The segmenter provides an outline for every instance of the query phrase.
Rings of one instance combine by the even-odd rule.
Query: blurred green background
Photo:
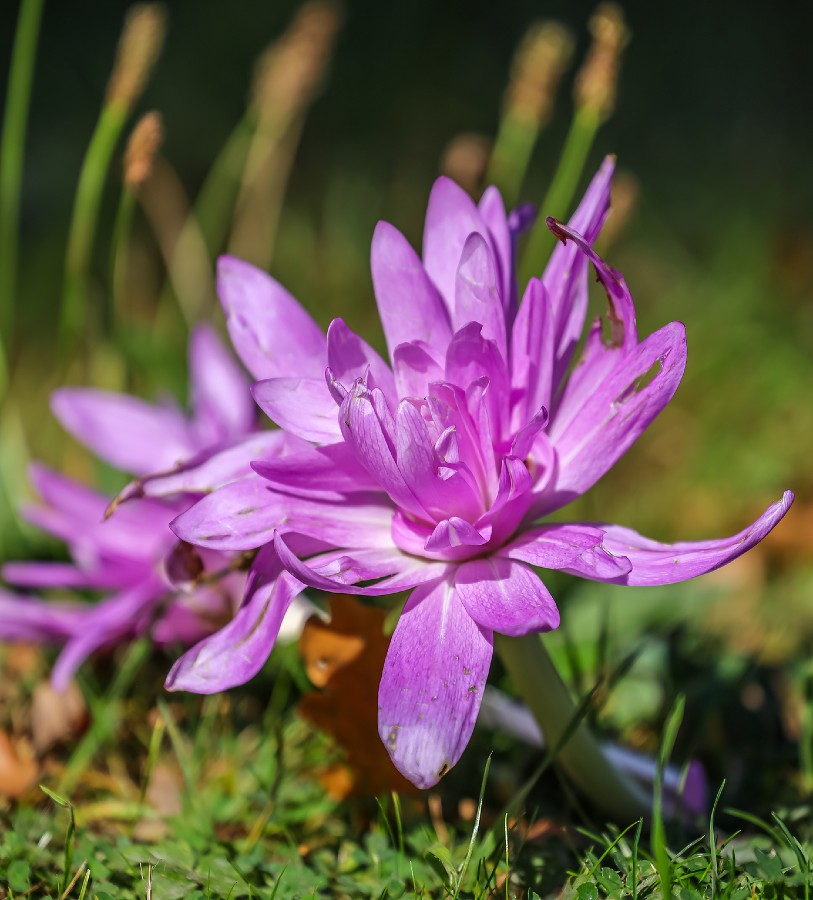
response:
[[[690,363],[676,399],[616,469],[572,510],[575,516],[620,522],[662,540],[696,539],[739,531],[789,486],[797,492],[796,505],[775,535],[742,562],[697,584],[648,591],[566,586],[565,633],[575,637],[590,671],[600,620],[595,610],[611,597],[619,649],[649,628],[691,629],[692,650],[663,661],[675,646],[664,638],[640,664],[637,686],[608,708],[622,729],[661,714],[670,697],[663,673],[726,653],[734,660],[726,674],[696,674],[697,691],[715,694],[698,712],[693,736],[701,734],[708,704],[729,696],[713,683],[742,686],[743,659],[768,668],[783,661],[794,671],[778,694],[807,683],[806,646],[813,633],[813,402],[813,171],[810,160],[813,7],[803,3],[661,4],[632,0],[623,5],[632,38],[625,52],[615,113],[598,134],[581,186],[607,153],[615,153],[637,200],[607,251],[610,263],[623,272],[636,300],[642,335],[675,318],[687,323]],[[166,44],[115,154],[104,193],[87,294],[94,326],[59,355],[57,338],[66,242],[78,174],[105,92],[127,3],[98,2],[46,3],[33,87],[22,196],[20,275],[10,356],[11,387],[3,401],[1,456],[5,510],[27,493],[21,467],[29,454],[114,490],[122,479],[97,465],[56,427],[47,409],[48,392],[64,382],[184,397],[186,327],[174,303],[159,305],[165,274],[153,228],[138,209],[133,222],[123,327],[110,324],[111,244],[121,193],[121,161],[126,134],[143,111],[160,110],[166,135],[162,153],[193,200],[244,114],[258,56],[286,30],[298,4],[185,0],[169,3]],[[270,270],[325,326],[336,314],[380,346],[368,261],[370,239],[377,219],[388,218],[419,245],[426,199],[449,143],[465,132],[494,137],[514,53],[525,30],[537,19],[557,19],[573,31],[577,46],[549,124],[540,137],[521,196],[538,204],[553,172],[572,116],[572,77],[587,49],[592,3],[346,2],[332,60],[295,144],[273,247],[267,247]],[[15,524],[5,511],[0,558],[45,551],[36,536]],[[16,3],[0,8],[0,57],[9,60]],[[777,701],[788,736],[803,726]]]

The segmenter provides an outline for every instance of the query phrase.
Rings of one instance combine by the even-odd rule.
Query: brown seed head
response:
[[[131,189],[136,189],[146,182],[151,176],[156,156],[163,141],[164,136],[162,119],[159,113],[155,111],[149,111],[139,120],[132,132],[125,151],[124,160],[124,184]]]
[[[127,14],[118,47],[114,68],[108,83],[107,103],[131,107],[143,90],[152,68],[160,53],[166,30],[166,10],[163,3],[138,3],[129,9]]]
[[[614,3],[602,3],[596,10],[589,23],[593,41],[584,64],[577,74],[574,91],[577,106],[594,111],[602,121],[606,120],[614,110],[622,52],[629,41],[630,35],[625,23],[622,9]]]
[[[443,151],[440,166],[441,173],[450,177],[472,195],[480,193],[492,148],[492,142],[486,135],[472,133],[463,133],[452,139]]]
[[[530,124],[544,125],[550,116],[556,91],[572,55],[574,42],[571,32],[561,24],[554,22],[537,22],[528,30],[516,51],[512,65],[511,77],[504,99],[505,113]]]
[[[253,88],[253,102],[262,117],[271,116],[276,120],[287,121],[312,100],[321,83],[331,56],[334,40],[342,19],[340,7],[334,0],[309,0],[298,11],[285,33],[266,50],[258,61]]]

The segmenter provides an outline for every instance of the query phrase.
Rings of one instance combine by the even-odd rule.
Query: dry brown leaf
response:
[[[45,681],[37,686],[32,697],[31,716],[31,731],[34,748],[39,756],[60,742],[68,740],[78,735],[88,723],[88,713],[82,694],[75,683],[71,682],[64,692],[56,692],[49,682]]]
[[[38,767],[30,748],[25,741],[12,741],[6,732],[0,730],[0,796],[9,799],[16,799],[22,796],[37,782]]]
[[[300,712],[308,720],[330,735],[344,751],[346,772],[342,773],[335,767],[325,771],[322,780],[330,795],[340,800],[350,795],[375,795],[389,791],[410,792],[416,790],[395,768],[378,736],[378,687],[389,641],[383,630],[385,611],[366,606],[350,596],[332,595],[330,599],[331,620],[327,623],[314,616],[305,625],[299,645],[309,678],[320,689],[304,696],[300,704]]]

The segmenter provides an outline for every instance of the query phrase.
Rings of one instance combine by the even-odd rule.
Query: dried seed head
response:
[[[136,189],[148,180],[152,173],[156,156],[163,141],[164,136],[162,119],[159,113],[155,111],[149,111],[139,120],[132,132],[125,151],[124,160],[124,184],[131,189]]]
[[[576,78],[574,93],[577,106],[592,110],[603,122],[613,113],[622,53],[629,40],[630,34],[625,24],[622,8],[613,3],[602,3],[590,20],[589,27],[594,39],[585,61]]]
[[[511,79],[505,94],[504,103],[506,114],[531,124],[543,126],[550,117],[556,90],[573,52],[574,41],[571,32],[557,22],[540,22],[534,24],[526,33],[517,50],[512,64]]]
[[[119,43],[114,68],[108,83],[107,103],[131,107],[143,90],[152,68],[160,53],[166,30],[166,9],[162,3],[141,3],[135,5],[128,11]]]
[[[492,141],[485,135],[473,133],[464,133],[453,138],[445,148],[442,155],[440,166],[441,173],[450,177],[465,190],[473,195],[480,193],[492,148]]]
[[[253,88],[253,102],[261,116],[269,115],[287,121],[312,100],[321,83],[331,55],[336,34],[341,23],[341,7],[333,0],[309,0],[298,11],[285,33],[266,50],[258,61]]]

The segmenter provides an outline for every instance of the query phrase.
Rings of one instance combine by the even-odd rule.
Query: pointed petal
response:
[[[233,257],[223,256],[218,261],[218,291],[226,316],[226,322],[233,345],[245,366],[256,379],[297,376],[320,379],[326,364],[325,338],[318,326],[298,302],[274,279],[254,266]]]
[[[393,354],[393,365],[397,396],[403,398],[422,398],[427,395],[430,383],[443,380],[444,374],[442,365],[430,351],[429,345],[415,341],[398,345]],[[444,357],[448,343],[448,338],[443,345],[441,361]]]
[[[320,443],[335,443],[341,436],[336,405],[325,384],[324,378],[322,374],[318,378],[278,377],[258,382],[251,388],[254,399],[261,408],[279,427],[304,440]]]
[[[344,441],[319,447],[308,447],[283,456],[253,461],[250,466],[280,492],[316,499],[332,501],[343,501],[348,493],[378,491],[379,487],[376,481],[360,463]]]
[[[473,232],[466,240],[462,250],[455,283],[455,304],[452,322],[455,333],[471,322],[479,323],[482,327],[482,338],[494,342],[503,360],[507,360],[505,312],[496,262],[492,249],[482,235]]]
[[[156,576],[152,576],[126,590],[106,599],[89,610],[84,620],[82,628],[68,640],[53,667],[51,682],[58,692],[64,691],[79,667],[89,656],[105,644],[117,642],[125,637],[137,635],[145,630],[152,620],[152,612],[165,593],[165,585]]]
[[[194,427],[198,441],[203,444],[211,444],[241,436],[253,428],[256,418],[256,408],[251,396],[248,381],[240,368],[234,361],[211,326],[199,323],[194,329],[190,340],[189,361],[192,407],[194,411]]]
[[[271,540],[274,530],[284,524],[287,505],[286,499],[275,493],[266,481],[253,474],[246,478],[233,482],[206,496],[170,523],[170,528],[181,540],[199,546],[222,550],[245,550],[257,548]]]
[[[475,204],[465,191],[447,177],[440,177],[434,183],[428,202],[423,239],[423,263],[427,273],[440,292],[450,312],[454,311],[456,274],[465,242],[469,235],[475,231],[486,237],[488,230]]]
[[[582,494],[605,474],[636,440],[672,398],[681,380],[686,362],[686,340],[683,324],[674,322],[648,337],[618,365],[602,383],[596,386],[579,412],[561,434],[554,431],[555,421],[551,427],[551,436],[557,452],[558,466],[554,486],[544,501],[544,511],[550,512]],[[645,387],[639,388],[640,380],[657,366],[658,371]]]
[[[459,550],[464,551],[463,558],[469,554],[468,548],[484,546],[491,536],[490,528],[484,535],[470,523],[456,516],[452,516],[439,522],[427,540],[425,546],[426,550],[433,553],[441,553],[447,555]]]
[[[792,504],[794,497],[793,492],[787,491],[781,500],[770,507],[750,526],[732,537],[707,541],[663,544],[644,537],[629,529],[615,525],[601,525],[605,531],[604,546],[611,554],[627,557],[632,565],[630,573],[614,579],[602,579],[630,585],[660,585],[683,581],[714,570],[737,558],[764,538],[782,519]]]
[[[485,442],[489,444],[488,448],[483,447],[484,454],[493,456],[493,444],[498,444],[507,433],[509,409],[505,399],[509,396],[508,375],[504,361],[495,342],[482,337],[479,323],[470,323],[455,334],[447,350],[446,375],[449,381],[464,389],[470,398],[482,392],[489,419],[491,434]],[[472,392],[471,386],[483,378],[489,379],[485,390]],[[478,431],[482,442],[485,434],[478,421]]]
[[[526,532],[501,549],[499,553],[512,559],[520,560],[539,568],[559,570],[578,576],[595,580],[609,580],[622,577],[631,571],[631,562],[624,556],[612,555],[604,545],[605,530],[585,523],[545,525]]]
[[[366,378],[369,388],[378,387],[391,404],[395,404],[397,400],[393,375],[389,367],[375,350],[350,329],[342,319],[334,319],[328,329],[327,338],[328,365],[332,371],[332,379],[348,387],[360,378]],[[373,380],[367,378],[368,370]]]
[[[435,522],[450,515],[474,519],[481,513],[481,503],[465,478],[448,467],[443,467],[445,478],[439,472],[441,461],[437,454],[426,423],[418,409],[409,401],[402,401],[396,413],[396,461],[407,485]]]
[[[216,693],[244,683],[253,678],[265,663],[273,647],[286,611],[295,597],[304,589],[303,585],[282,568],[271,546],[258,553],[249,576],[245,603],[228,625],[203,640],[181,657],[172,668],[164,686],[171,691],[183,690],[204,694]]]
[[[587,263],[575,245],[556,246],[542,278],[551,300],[553,325],[555,332],[555,361],[552,381],[555,387],[561,382],[582,333],[587,309]],[[609,210],[610,187],[615,165],[615,158],[607,156],[591,182],[579,206],[570,221],[570,227],[584,236],[587,243],[592,245],[598,235]]]
[[[379,485],[397,505],[423,521],[430,517],[406,482],[396,462],[394,425],[381,420],[375,402],[375,391],[370,391],[362,384],[358,384],[347,395],[342,404],[339,417],[343,436],[347,445],[351,447],[357,458]]]
[[[64,641],[82,628],[83,617],[88,610],[94,608],[89,604],[65,604],[53,602],[45,602],[33,597],[14,594],[0,589],[0,640],[8,641],[57,642]]]
[[[457,594],[469,615],[482,627],[502,634],[514,636],[556,629],[559,624],[559,612],[553,599],[542,581],[524,564],[503,557],[493,556],[462,563],[456,570],[455,587]]]
[[[506,313],[510,322],[516,303],[516,280],[514,276],[514,242],[504,204],[499,190],[492,185],[486,188],[478,205],[478,209],[487,228],[496,259],[501,290],[500,291]]]
[[[180,411],[173,407],[155,406],[132,396],[88,388],[62,388],[51,395],[51,409],[64,428],[101,458],[115,467],[137,475],[168,469],[194,455],[197,449],[190,426]]]
[[[205,457],[201,462],[193,460],[178,471],[162,475],[151,476],[130,484],[120,495],[121,501],[137,496],[164,497],[182,493],[210,493],[232,482],[251,475],[253,461],[269,459],[288,452],[301,452],[300,447],[310,448],[311,445],[281,430],[271,430],[252,434],[216,453]]]
[[[532,278],[529,282],[515,320],[511,336],[511,372],[512,430],[518,430],[541,406],[550,409],[553,394],[554,344],[553,314],[549,296],[540,279]]]
[[[2,577],[8,583],[22,587],[43,589],[62,588],[101,590],[110,590],[124,587],[131,583],[136,575],[143,575],[143,566],[129,566],[118,560],[115,565],[108,564],[95,567],[88,571],[69,564],[53,562],[9,563],[2,566]]]
[[[382,221],[376,227],[373,238],[371,252],[372,277],[380,316],[391,357],[399,344],[420,340],[443,351],[451,336],[449,315],[437,289],[426,273],[420,259],[404,236],[390,224]]]
[[[371,596],[383,596],[409,589],[437,578],[446,570],[446,564],[413,557],[402,553],[393,546],[376,549],[346,550],[336,550],[312,558],[305,562],[299,559],[282,536],[278,532],[274,538],[274,546],[278,556],[285,568],[301,581],[311,587],[326,591]],[[374,584],[363,585],[358,582],[374,581]]]
[[[477,625],[468,614],[448,581],[442,579],[415,589],[409,598],[393,635],[384,666],[379,692],[379,734],[397,768],[419,788],[430,788],[455,765],[468,743],[477,717],[492,656],[492,634]]]

